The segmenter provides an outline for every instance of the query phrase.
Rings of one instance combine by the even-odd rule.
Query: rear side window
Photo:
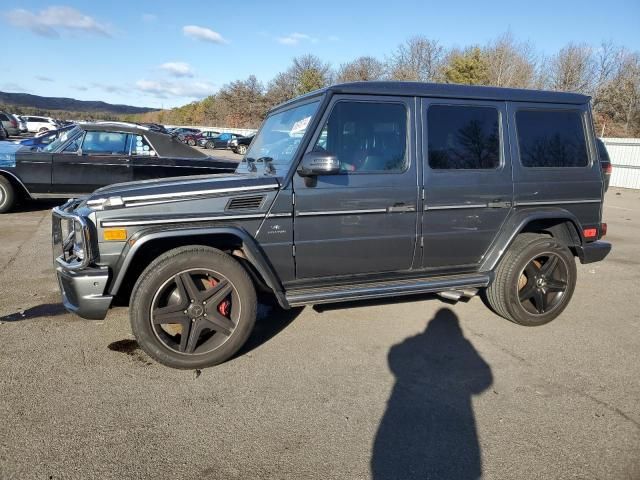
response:
[[[444,169],[496,169],[500,164],[500,139],[499,116],[497,109],[490,107],[455,105],[433,105],[428,108],[427,117],[428,141],[428,159],[430,168],[439,170]]]
[[[116,132],[94,131],[87,131],[82,146],[83,153],[94,154],[126,154],[127,152],[126,146],[127,134]]]
[[[516,113],[516,124],[521,162],[524,167],[583,167],[588,165],[588,157],[582,115],[579,111],[541,110],[521,110]]]
[[[405,105],[390,103],[354,102],[342,101],[336,103],[314,147],[315,151],[327,151],[337,156],[343,172],[365,173],[382,172],[402,172],[406,167],[406,156],[407,116]]]

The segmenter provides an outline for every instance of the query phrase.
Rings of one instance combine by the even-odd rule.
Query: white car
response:
[[[35,116],[23,116],[26,122],[28,131],[33,133],[42,132],[58,129],[59,128],[55,120],[49,117]]]

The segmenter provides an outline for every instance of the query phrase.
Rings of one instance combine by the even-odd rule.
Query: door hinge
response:
[[[292,246],[292,254],[295,258],[296,254],[296,248],[295,244],[293,245]]]
[[[295,205],[295,194],[296,193],[292,192],[292,205]]]
[[[423,187],[421,190],[421,198],[423,202],[425,199],[425,190]]]
[[[425,237],[421,236],[420,241],[420,247],[423,248],[424,246],[424,238]]]

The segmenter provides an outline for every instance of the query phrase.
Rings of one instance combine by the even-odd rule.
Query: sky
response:
[[[109,0],[105,2],[24,0],[18,2],[2,0],[0,4],[0,30],[3,34],[3,52],[0,56],[0,90],[158,108],[179,106],[214,93],[226,83],[253,75],[266,84],[277,73],[286,69],[295,56],[311,53],[336,66],[362,55],[372,55],[384,60],[400,42],[414,35],[424,35],[450,47],[485,43],[508,31],[518,40],[531,42],[541,54],[550,55],[569,42],[587,43],[597,47],[604,39],[640,52],[640,0],[578,1],[549,0],[518,2],[502,0],[487,2],[459,0],[454,2],[405,0],[333,1],[261,1],[225,2],[184,0],[175,2]]]

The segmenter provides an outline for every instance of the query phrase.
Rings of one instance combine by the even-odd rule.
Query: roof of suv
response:
[[[350,94],[415,96],[500,101],[512,101],[545,103],[584,104],[589,102],[590,96],[574,93],[510,88],[451,84],[390,81],[372,81],[370,82],[356,82],[337,84],[315,91],[303,96],[306,97],[328,92],[339,94]],[[285,103],[285,105],[303,98],[299,97]]]

